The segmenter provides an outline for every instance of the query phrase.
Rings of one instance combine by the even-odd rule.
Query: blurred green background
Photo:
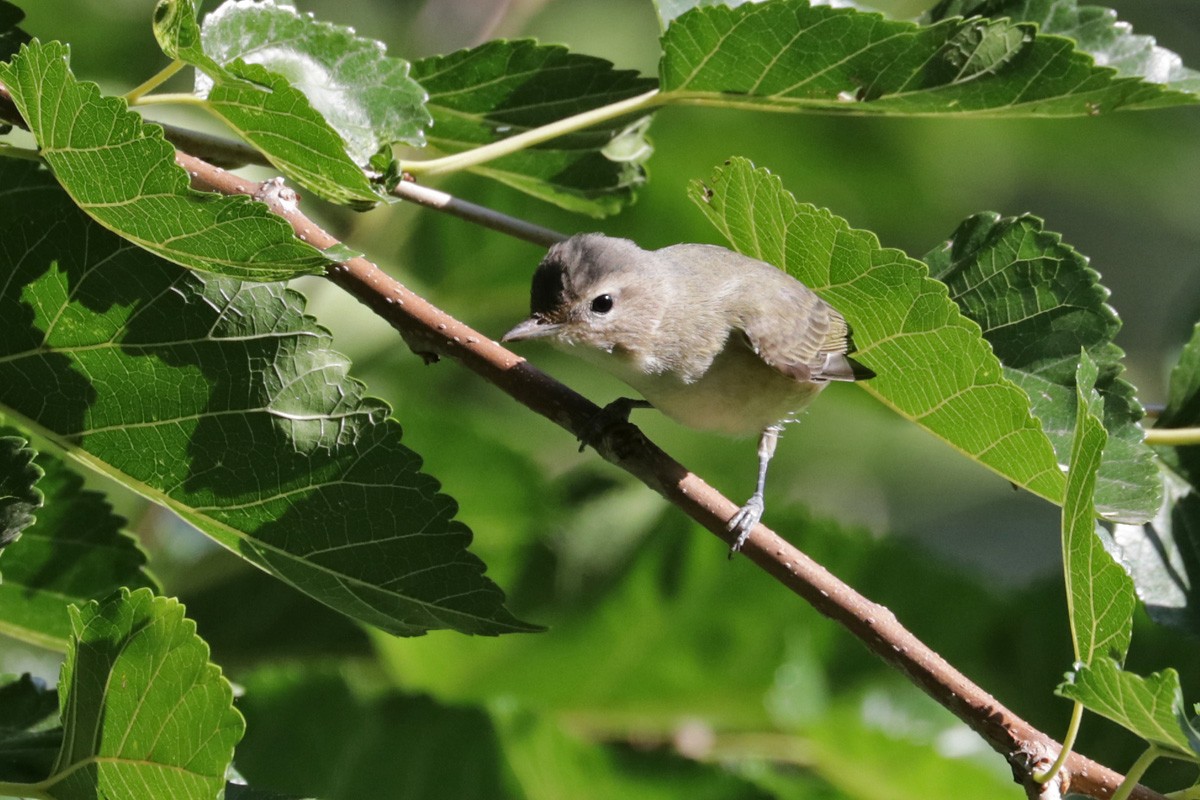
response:
[[[548,634],[484,641],[442,632],[412,641],[371,636],[243,566],[176,521],[127,497],[114,497],[146,540],[166,592],[182,596],[230,677],[249,688],[243,705],[251,724],[238,766],[269,788],[344,796],[424,796],[372,753],[434,745],[403,739],[430,722],[480,731],[478,775],[456,795],[564,796],[588,785],[592,796],[655,796],[656,782],[703,796],[873,797],[1022,796],[1005,778],[1005,765],[833,626],[698,529],[644,487],[576,446],[571,437],[451,362],[425,367],[384,324],[330,285],[314,279],[296,282],[371,392],[391,402],[412,446],[460,507],[480,555],[520,616],[552,626]],[[800,200],[825,207],[919,258],[973,212],[1034,213],[1092,261],[1125,325],[1118,339],[1144,403],[1163,401],[1166,372],[1200,315],[1200,114],[1193,108],[1072,120],[884,119],[666,108],[654,118],[649,181],[632,207],[606,221],[574,216],[471,176],[455,176],[438,185],[459,196],[565,232],[599,230],[650,246],[720,239],[685,197],[686,186],[733,154],[770,168]],[[768,485],[766,522],[873,598],[1000,699],[1056,737],[1062,735],[1068,705],[1051,694],[1070,661],[1058,567],[1058,508],[1012,488],[849,386],[834,386],[783,438]],[[299,6],[385,42],[393,55],[414,59],[499,37],[531,36],[654,74],[659,26],[649,0],[309,1]],[[332,231],[448,312],[495,337],[524,317],[539,248],[405,204],[358,215],[309,204]],[[166,63],[150,33],[151,0],[25,0],[30,34],[70,42],[75,72],[115,93],[135,86]],[[756,446],[682,429],[649,411],[633,417],[665,449],[737,502],[752,490]],[[1200,68],[1200,10],[1193,0],[1110,3],[1137,29]],[[1200,699],[1194,640],[1141,624],[1129,659],[1132,669],[1182,668],[1192,700]],[[624,392],[620,384],[538,344],[520,350],[538,365],[601,404]],[[1095,719],[1085,727],[1083,750],[1123,771],[1138,750],[1131,737]],[[360,740],[354,752],[337,752],[344,781],[325,787],[311,761],[336,738]],[[5,647],[0,671],[55,671],[56,657]],[[670,755],[675,750],[733,764],[715,780]],[[319,732],[340,714],[349,716],[332,736]],[[448,718],[429,711],[428,702],[454,707]],[[911,774],[897,782],[897,762]]]

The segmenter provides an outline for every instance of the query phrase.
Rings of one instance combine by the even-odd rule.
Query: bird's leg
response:
[[[751,531],[761,518],[765,510],[764,489],[768,465],[774,454],[777,442],[783,426],[777,424],[765,428],[760,437],[758,451],[759,467],[756,491],[749,499],[731,518],[725,529],[737,535],[730,551],[730,557],[741,549],[748,538]]]
[[[597,439],[606,429],[615,424],[628,422],[631,411],[635,408],[653,408],[652,404],[643,399],[625,398],[618,398],[605,406],[586,423],[578,438],[580,443],[579,451],[583,452],[586,447]]]

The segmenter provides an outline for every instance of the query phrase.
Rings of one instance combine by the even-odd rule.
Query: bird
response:
[[[755,492],[726,523],[732,541],[730,557],[741,549],[765,511],[764,491],[767,471],[784,424],[793,421],[831,381],[865,381],[876,373],[854,359],[849,327],[842,314],[799,281],[777,267],[717,245],[680,244],[645,251],[632,240],[585,232],[553,244],[534,272],[530,294],[530,316],[503,335],[502,342],[543,339],[613,374],[643,397],[615,399],[593,422],[627,421],[632,408],[653,407],[684,426],[736,437],[758,435],[758,472]]]

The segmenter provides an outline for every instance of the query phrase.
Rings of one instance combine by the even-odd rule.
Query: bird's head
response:
[[[612,238],[599,234],[580,234],[553,245],[533,275],[529,318],[506,333],[501,340],[506,342],[546,338],[560,345],[593,347],[611,353],[618,349],[635,353],[643,349],[656,327],[663,301],[661,282],[653,270],[654,254],[643,250],[629,240]]]

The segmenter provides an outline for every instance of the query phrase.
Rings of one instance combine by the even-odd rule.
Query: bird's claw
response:
[[[584,425],[578,436],[579,446],[579,452],[583,452],[588,445],[593,445],[606,430],[616,424],[628,423],[631,411],[634,407],[644,407],[649,405],[644,401],[627,398],[618,398],[605,406]]]
[[[764,500],[761,495],[755,494],[732,516],[726,526],[726,530],[737,536],[730,549],[729,558],[732,558],[735,553],[739,552],[747,540],[753,528],[758,524],[765,510]]]

